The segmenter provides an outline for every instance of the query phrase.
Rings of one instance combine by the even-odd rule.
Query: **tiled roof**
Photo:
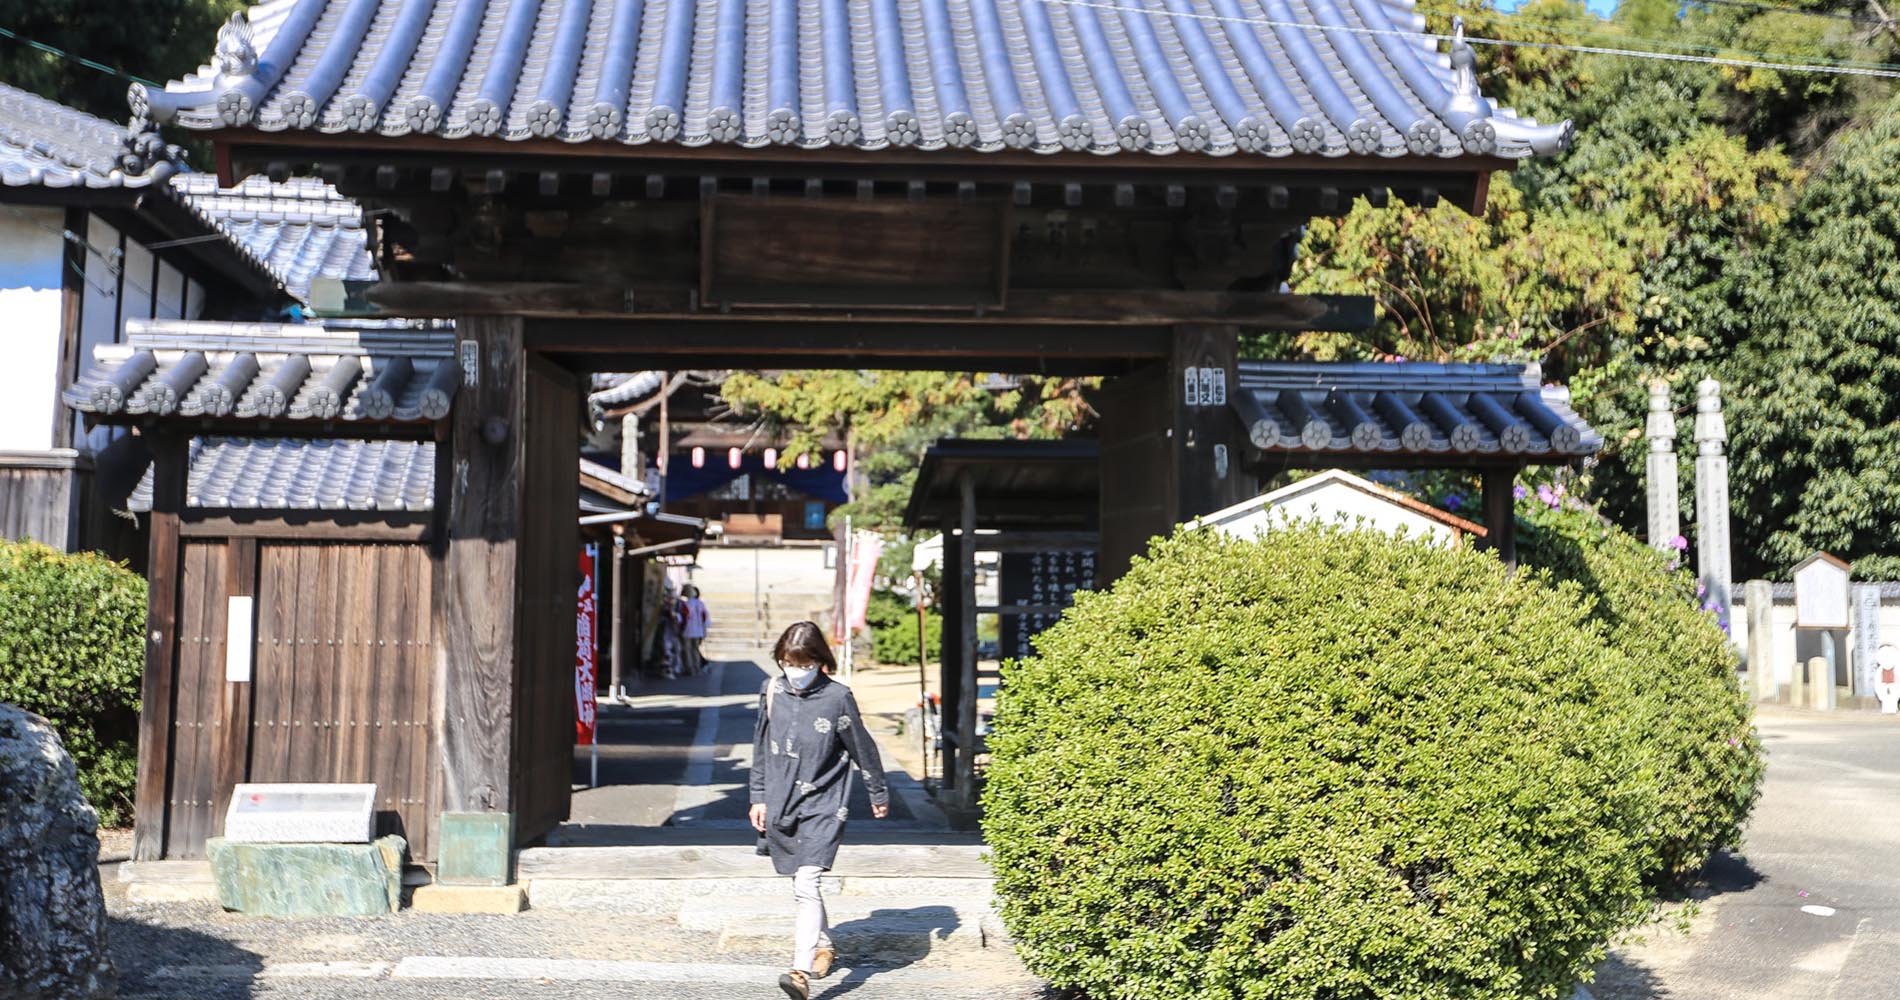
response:
[[[313,279],[373,280],[377,275],[370,253],[361,207],[318,178],[296,178],[277,183],[261,176],[249,177],[231,189],[218,188],[215,176],[191,173],[172,177],[173,191],[272,274],[296,297],[307,301]]]
[[[396,423],[439,420],[446,416],[461,376],[453,358],[453,333],[439,329],[347,329],[310,325],[128,320],[126,343],[96,347],[94,362],[63,397],[73,409],[93,415]]]
[[[295,439],[206,437],[191,441],[185,503],[189,507],[236,509],[426,511],[433,509],[435,444],[428,441]],[[150,511],[153,497],[153,472],[149,467],[128,500],[130,511]]]
[[[1253,445],[1269,452],[1331,454],[1370,453],[1446,454],[1471,457],[1498,456],[1527,461],[1563,462],[1595,453],[1603,444],[1601,437],[1570,407],[1566,389],[1542,385],[1539,366],[1482,364],[1241,362],[1238,372],[1239,390],[1230,404],[1248,428]]]
[[[1445,55],[1406,0],[539,0],[267,0],[222,28],[212,64],[158,92],[135,84],[130,95],[134,114],[199,129],[234,127],[588,142],[1002,149],[1413,156],[1452,156],[1464,151],[1514,157],[1555,152],[1568,143],[1570,123],[1544,126],[1495,108],[1477,91],[1472,50],[1460,40]]]
[[[5,84],[0,84],[0,185],[11,187],[98,188],[143,187],[164,179],[176,170],[174,151],[167,148],[154,132],[137,131]]]

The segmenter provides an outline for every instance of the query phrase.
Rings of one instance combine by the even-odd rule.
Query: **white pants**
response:
[[[824,903],[821,893],[821,875],[826,870],[812,864],[796,869],[793,892],[796,906],[793,969],[809,973],[813,968],[816,949],[832,947]]]

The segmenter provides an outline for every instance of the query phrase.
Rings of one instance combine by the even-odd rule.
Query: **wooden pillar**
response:
[[[227,679],[223,682],[213,737],[213,773],[214,807],[211,818],[211,829],[221,834],[222,824],[234,785],[249,780],[254,685],[251,680],[236,681]],[[257,592],[258,544],[255,538],[232,538],[225,544],[226,566],[225,571],[227,616],[231,608],[230,597],[252,597],[252,620],[239,633],[251,637],[252,647],[246,654],[255,659],[255,599]]]
[[[1251,498],[1257,491],[1257,481],[1243,469],[1248,433],[1230,404],[1237,385],[1238,328],[1227,325],[1185,325],[1176,328],[1170,370],[1175,503],[1168,527]]]
[[[189,437],[167,431],[152,436],[154,486],[149,538],[147,634],[139,726],[135,797],[134,860],[158,860],[163,854],[169,817],[168,797],[173,741],[174,694],[177,663],[176,615],[181,566],[180,513],[184,504],[188,471]]]
[[[443,881],[493,882],[497,860],[506,881],[514,811],[511,782],[511,755],[515,742],[517,544],[520,524],[525,401],[522,321],[517,317],[477,316],[457,320],[457,363],[463,366],[463,385],[452,411],[447,482],[438,483],[438,504],[446,505],[446,549],[440,561],[436,588],[436,676],[441,819],[439,875]]]
[[[959,583],[962,612],[959,632],[960,650],[960,668],[958,710],[955,718],[959,751],[956,758],[957,778],[953,803],[966,809],[975,807],[977,799],[974,777],[977,720],[978,716],[978,661],[977,652],[978,620],[975,591],[976,513],[974,480],[972,473],[966,470],[959,476],[959,533],[961,537],[958,553],[960,565]]]
[[[946,519],[942,533],[943,546],[941,587],[939,597],[942,624],[940,634],[939,719],[942,741],[939,773],[944,791],[949,792],[957,787],[956,745],[957,721],[960,716],[963,639],[962,622],[968,608],[963,599],[963,563],[959,538]]]
[[[1132,557],[1144,553],[1150,537],[1170,534],[1178,523],[1246,499],[1256,494],[1258,482],[1245,468],[1246,429],[1230,407],[1237,390],[1237,328],[1226,325],[1190,325],[1176,328],[1171,357],[1112,380],[1100,397],[1101,487],[1100,513],[1101,557],[1098,561],[1098,585],[1108,585],[1126,570]]]
[[[611,618],[609,651],[611,696],[617,700],[623,696],[623,679],[622,668],[624,644],[624,612],[627,598],[623,588],[626,541],[620,526],[616,526],[612,539],[611,586]]]
[[[1514,491],[1517,469],[1513,467],[1483,469],[1481,481],[1482,497],[1487,532],[1486,544],[1497,551],[1501,560],[1508,566],[1516,566]]]
[[[74,384],[86,367],[86,360],[80,356],[82,348],[83,310],[87,263],[85,242],[90,214],[84,207],[70,206],[65,210],[65,228],[77,238],[63,241],[61,276],[61,313],[57,384],[62,388]],[[54,401],[52,448],[69,448],[74,446],[75,416],[56,394]]]

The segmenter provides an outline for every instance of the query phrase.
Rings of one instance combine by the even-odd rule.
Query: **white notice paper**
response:
[[[226,650],[226,682],[248,682],[252,681],[253,645],[253,598],[249,596],[233,596],[228,599]]]

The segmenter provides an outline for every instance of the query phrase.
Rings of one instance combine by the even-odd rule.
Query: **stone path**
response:
[[[1599,1000],[1872,1000],[1900,996],[1900,720],[1869,713],[1823,713],[1763,706],[1757,719],[1768,753],[1767,781],[1740,853],[1719,858],[1689,933],[1661,925],[1614,949],[1589,991]]]

